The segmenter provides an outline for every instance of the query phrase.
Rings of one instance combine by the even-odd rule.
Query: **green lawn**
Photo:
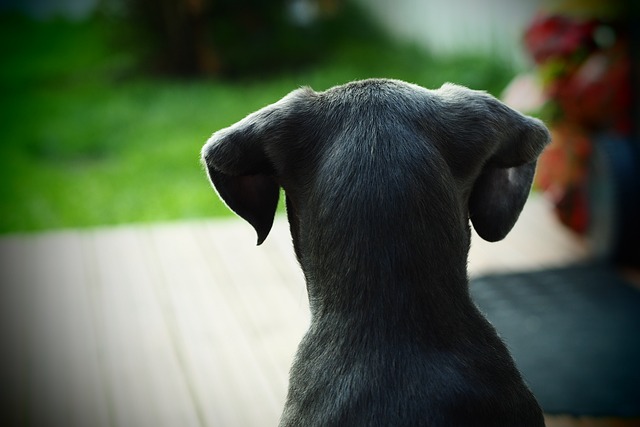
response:
[[[498,94],[512,76],[510,70],[488,59],[468,58],[437,60],[412,47],[380,42],[346,41],[338,46],[326,60],[309,68],[251,81],[175,80],[145,77],[131,71],[132,57],[124,48],[114,50],[107,41],[112,26],[97,22],[75,24],[61,21],[35,23],[13,17],[1,17],[0,22],[0,49],[2,65],[0,69],[0,233],[121,223],[209,217],[229,214],[210,187],[199,162],[199,149],[211,133],[240,119],[250,112],[276,100],[298,86],[307,85],[319,90],[354,79],[373,77],[389,77],[407,80],[429,87],[438,87],[446,80]]]

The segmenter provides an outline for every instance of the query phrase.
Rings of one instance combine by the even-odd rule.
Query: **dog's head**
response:
[[[315,92],[308,88],[295,90],[280,100],[213,134],[202,149],[202,158],[210,179],[219,195],[230,208],[254,227],[258,235],[258,244],[262,243],[271,229],[281,186],[286,191],[288,215],[295,244],[305,226],[323,227],[323,221],[340,221],[339,215],[352,215],[369,219],[377,228],[404,221],[425,221],[425,227],[436,227],[435,222],[445,222],[449,229],[471,222],[480,236],[489,241],[502,240],[515,224],[529,193],[538,156],[550,139],[548,131],[539,120],[520,114],[486,93],[448,84],[435,91],[395,80],[371,79],[338,86],[324,92]]]

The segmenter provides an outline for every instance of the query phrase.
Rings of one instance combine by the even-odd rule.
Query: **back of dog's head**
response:
[[[515,224],[530,189],[537,157],[549,140],[548,131],[540,121],[518,113],[486,93],[448,84],[434,91],[400,81],[372,79],[341,85],[320,93],[305,88],[296,90],[277,102],[214,134],[203,148],[203,160],[214,187],[230,208],[254,226],[260,243],[268,236],[275,214],[280,188],[286,190],[288,214],[297,255],[304,267],[306,262],[318,262],[314,269],[322,269],[321,260],[331,255],[315,256],[316,251],[334,252],[343,257],[354,251],[356,244],[363,253],[375,253],[380,245],[391,246],[390,252],[415,251],[425,239],[433,241],[433,250],[458,251],[442,255],[452,258],[466,258],[465,245],[442,243],[449,241],[468,241],[468,223],[469,217],[480,237],[493,241],[503,239]],[[334,269],[336,259],[327,263]],[[379,255],[375,262],[385,262]]]
[[[281,425],[372,425],[418,425],[449,416],[447,425],[495,424],[482,420],[528,418],[530,422],[517,425],[541,425],[541,413],[492,328],[475,309],[468,294],[466,265],[470,236],[469,218],[479,235],[488,240],[500,240],[511,230],[528,196],[538,156],[550,137],[542,122],[522,115],[487,94],[448,84],[434,92],[397,80],[365,80],[318,92],[302,88],[213,135],[203,148],[203,160],[214,187],[229,207],[255,227],[259,244],[269,235],[281,187],[286,193],[287,211],[295,249],[307,281],[312,319],[291,371],[291,385]]]

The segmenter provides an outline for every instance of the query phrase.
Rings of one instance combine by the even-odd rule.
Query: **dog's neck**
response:
[[[289,215],[296,252],[306,277],[312,316],[336,315],[368,322],[412,319],[423,324],[454,321],[471,305],[466,268],[470,237],[467,203],[469,187],[453,175],[449,166],[435,150],[411,133],[386,126],[389,111],[393,106],[381,101],[371,104],[366,115],[361,112],[337,125],[332,144],[323,152],[321,165],[304,186],[284,180],[283,184],[291,210]],[[396,120],[405,120],[402,115],[397,115]]]
[[[432,326],[438,330],[437,322],[459,320],[457,315],[464,316],[470,302],[466,267],[469,244],[469,228],[462,223],[448,230],[427,218],[398,218],[394,221],[382,212],[378,216],[340,217],[326,218],[332,224],[323,224],[323,218],[314,217],[313,233],[302,231],[294,243],[305,246],[297,251],[306,277],[311,310],[314,317],[337,316],[355,320],[372,327],[377,321],[404,323],[410,328],[412,323]],[[306,229],[302,222],[300,230]]]

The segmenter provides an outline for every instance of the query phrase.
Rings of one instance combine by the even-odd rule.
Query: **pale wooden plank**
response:
[[[202,409],[207,425],[241,425],[244,415],[234,404],[234,397],[237,384],[227,379],[233,370],[240,366],[239,359],[234,363],[221,357],[220,347],[228,344],[233,346],[238,343],[230,337],[220,339],[220,331],[232,325],[235,320],[224,313],[224,301],[219,298],[211,298],[206,289],[207,284],[203,276],[205,258],[192,248],[194,244],[188,232],[166,228],[154,230],[152,238],[156,256],[166,278],[165,289],[175,314],[176,340],[180,340],[183,347],[183,358],[188,376],[196,395],[202,402]]]
[[[21,244],[11,244],[11,252],[22,252],[21,259],[16,259],[9,269],[20,270],[19,277],[14,274],[13,278],[3,282],[3,289],[11,294],[6,296],[21,308],[12,313],[13,323],[21,325],[21,331],[12,345],[24,348],[22,371],[25,390],[24,422],[35,426],[58,425],[77,426],[92,425],[99,426],[108,424],[108,412],[98,364],[97,347],[89,305],[80,239],[76,232],[59,232],[21,238]]]
[[[472,231],[471,248],[469,254],[469,272],[471,276],[475,276],[486,273],[536,269],[558,266],[585,260],[589,257],[589,249],[587,244],[562,226],[553,215],[550,204],[540,195],[534,194],[529,198],[517,223],[505,239],[499,242],[487,242],[480,238],[475,231]]]
[[[95,286],[93,290],[96,306],[97,331],[101,344],[102,360],[109,394],[108,398],[113,410],[114,424],[122,426],[202,426],[196,410],[170,334],[168,322],[164,315],[155,285],[157,278],[154,273],[158,266],[150,264],[143,237],[138,229],[124,227],[91,234],[91,242],[87,249],[95,254]]]
[[[234,311],[237,315],[241,328],[251,336],[253,353],[260,356],[257,360],[260,368],[265,374],[274,395],[275,409],[272,420],[276,423],[285,399],[289,368],[297,342],[296,332],[301,325],[288,314],[296,311],[290,309],[291,297],[276,271],[266,258],[266,246],[256,247],[254,231],[242,224],[236,235],[230,227],[217,223],[208,225],[207,233],[198,237],[202,246],[215,253],[216,264],[211,265],[218,271],[225,270],[226,278],[223,288],[228,300],[233,302]]]
[[[207,226],[196,224],[155,229],[151,233],[152,245],[166,280],[166,296],[175,316],[176,339],[180,341],[186,370],[198,400],[207,425],[238,425],[249,426],[274,425],[280,415],[280,402],[275,398],[272,373],[273,368],[264,361],[265,350],[259,337],[241,324],[244,312],[238,309],[239,302],[229,290],[230,279],[225,267],[218,259],[219,255],[201,241]],[[234,228],[234,222],[224,226]]]
[[[277,232],[284,229],[274,230],[263,246],[255,247],[255,238],[240,238],[228,228],[210,224],[207,243],[214,246],[220,260],[229,273],[230,281],[230,290],[241,303],[240,309],[246,314],[242,318],[245,327],[253,331],[265,344],[266,351],[265,355],[273,369],[277,370],[272,377],[272,381],[281,381],[285,379],[281,385],[282,389],[286,388],[289,366],[298,343],[308,326],[308,306],[305,300],[300,299],[283,284],[282,274],[268,254],[277,248],[269,239],[277,240]],[[280,344],[275,346],[273,340],[277,340]]]
[[[29,270],[26,266],[30,259],[30,250],[35,240],[20,236],[0,239],[0,340],[3,354],[0,366],[0,424],[5,425],[26,425],[28,416],[28,390],[27,335],[32,331],[33,327],[29,317],[29,295],[33,293],[31,289],[32,281],[29,274]]]
[[[308,297],[303,273],[294,253],[292,240],[286,215],[282,214],[276,216],[272,231],[263,245],[266,249],[265,254],[270,260],[274,267],[278,269],[284,285],[286,286],[295,302],[299,305],[301,312],[297,315],[302,316],[303,324],[308,324],[309,318],[308,301]]]
[[[580,237],[561,224],[553,212],[553,206],[542,194],[534,193],[529,199],[521,216],[519,231],[523,236],[519,240],[519,247],[537,259],[539,264],[565,264],[583,259],[589,256],[589,249],[586,240]]]
[[[273,230],[263,245],[264,249],[262,252],[265,262],[275,269],[280,285],[286,288],[289,296],[283,309],[284,318],[280,320],[289,327],[287,328],[279,327],[271,336],[271,341],[276,344],[271,349],[273,359],[280,365],[280,372],[287,376],[285,387],[288,383],[288,372],[298,345],[307,329],[310,322],[310,315],[307,291],[303,273],[295,256],[288,225],[285,216],[279,216],[274,224]]]
[[[76,232],[71,231],[44,235],[39,238],[39,252],[42,257],[39,261],[34,258],[34,263],[40,266],[35,270],[39,273],[35,281],[43,286],[39,289],[42,305],[38,314],[43,315],[41,324],[42,342],[49,342],[49,348],[41,353],[35,351],[34,355],[39,363],[43,363],[51,373],[57,373],[44,383],[65,402],[68,417],[64,424],[68,426],[105,426],[110,423],[103,381],[98,363],[98,344],[96,340],[94,319],[92,314],[87,286],[88,280],[85,268],[85,262],[81,236]],[[48,418],[44,418],[38,425],[57,425]],[[38,389],[43,387],[42,383],[38,383],[34,385]],[[55,361],[56,353],[60,359]]]

